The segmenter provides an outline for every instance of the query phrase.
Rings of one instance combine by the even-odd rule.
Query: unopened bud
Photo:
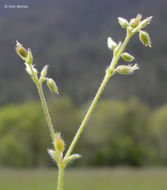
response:
[[[58,152],[63,152],[65,148],[65,146],[64,142],[61,137],[61,134],[60,133],[56,133],[55,136],[55,147]]]
[[[26,59],[28,55],[28,51],[17,41],[16,42],[16,51],[19,56],[24,60]]]
[[[141,20],[140,27],[142,28],[149,24],[150,24],[151,20],[152,20],[153,16],[151,16],[147,18],[142,21]]]
[[[31,65],[33,61],[33,57],[30,49],[28,49],[28,54],[25,60],[28,65]]]
[[[48,65],[45,65],[42,70],[41,73],[41,77],[44,78],[46,77],[47,73]]]
[[[126,28],[127,28],[127,27],[129,24],[127,20],[121,17],[118,17],[118,21],[121,27]]]
[[[130,54],[126,52],[124,52],[121,56],[124,60],[130,62],[134,60],[134,56],[133,56]]]
[[[111,50],[115,49],[116,45],[117,45],[115,41],[110,37],[108,37],[107,42],[108,48]]]
[[[141,20],[142,16],[141,14],[137,14],[136,18],[132,18],[130,21],[130,26],[133,28],[137,27],[139,24]]]
[[[54,80],[50,78],[47,78],[47,86],[49,87],[50,91],[58,94],[58,89],[56,84]]]
[[[136,64],[132,65],[134,66],[130,65],[126,66],[128,65],[120,65],[114,70],[117,72],[121,74],[130,74],[134,72],[135,70],[139,69],[138,65]]]
[[[152,47],[151,46],[151,41],[148,33],[144,31],[140,31],[139,36],[140,41],[146,46]]]

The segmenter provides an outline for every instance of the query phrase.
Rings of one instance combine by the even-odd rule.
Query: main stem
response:
[[[126,37],[118,53],[113,58],[111,62],[111,64],[109,68],[111,69],[110,73],[105,72],[107,73],[106,74],[97,92],[97,93],[94,98],[91,105],[90,106],[81,124],[75,136],[74,137],[72,142],[64,158],[64,159],[68,158],[73,150],[74,147],[81,134],[82,133],[93,110],[98,101],[99,98],[103,91],[105,86],[112,75],[114,69],[119,59],[127,44],[131,35],[127,35],[129,34],[127,33]]]
[[[57,190],[62,190],[63,182],[63,176],[64,166],[59,166],[58,177],[58,186]]]

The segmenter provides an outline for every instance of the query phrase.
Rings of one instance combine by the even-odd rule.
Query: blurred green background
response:
[[[63,0],[21,0],[1,0],[0,5],[0,124],[0,189],[6,190],[17,189],[56,189],[56,168],[48,156],[47,149],[51,147],[51,143],[46,123],[35,87],[25,71],[24,65],[14,50],[16,40],[20,41],[26,48],[30,47],[34,56],[34,62],[39,71],[46,64],[50,65],[47,75],[55,79],[60,91],[60,96],[51,95],[49,91],[44,85],[44,90],[47,98],[50,111],[57,131],[62,133],[67,148],[81,121],[104,75],[105,70],[113,56],[106,46],[107,37],[111,36],[116,42],[124,39],[125,31],[119,27],[117,20],[118,15],[128,19],[135,17],[137,13],[141,13],[143,17],[154,16],[152,22],[145,30],[149,32],[152,42],[152,48],[145,48],[140,42],[137,35],[130,41],[126,50],[136,57],[140,70],[134,74],[129,76],[114,75],[108,84],[87,126],[76,147],[75,152],[81,154],[82,158],[74,162],[67,173],[65,189],[72,189],[76,184],[75,189],[100,189],[151,190],[158,189],[165,190],[167,184],[166,180],[167,174],[167,90],[166,86],[167,76],[166,52],[167,48],[167,28],[166,24],[167,16],[167,2],[163,0],[102,0],[71,0],[67,1]],[[11,8],[4,8],[4,5],[18,5],[28,5],[27,9]],[[105,169],[111,167],[118,167],[118,169]],[[54,167],[55,171],[48,169]],[[124,63],[121,59],[119,63]],[[10,180],[10,184],[6,181]]]

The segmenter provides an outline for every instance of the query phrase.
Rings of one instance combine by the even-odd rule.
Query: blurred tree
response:
[[[167,131],[167,105],[165,105],[161,107],[153,112],[151,117],[151,121],[150,125],[152,129],[152,133],[154,138],[154,142],[158,152],[157,156],[158,156],[157,158],[159,162],[159,163],[163,164],[161,163],[167,164]]]
[[[34,166],[39,165],[46,162],[45,153],[47,146],[48,138],[46,132],[45,121],[43,117],[41,107],[39,103],[34,102],[32,103],[28,103],[17,105],[8,105],[0,108],[0,142],[2,145],[0,149],[3,149],[0,152],[0,156],[2,160],[1,165],[5,164],[7,166],[12,164],[18,166]],[[11,160],[15,160],[14,162]]]
[[[50,139],[48,129],[46,126],[46,122],[42,110],[42,108],[39,102],[27,102],[29,103],[19,104],[7,105],[0,108],[0,162],[0,166],[47,166],[51,164],[50,158],[48,158],[47,150]],[[55,121],[56,131],[61,132],[65,140],[68,144],[71,140],[74,133],[74,130],[78,123],[79,123],[76,110],[70,98],[68,97],[57,98],[59,99],[56,102],[50,101],[49,106],[53,117]]]
[[[124,101],[117,101],[105,100],[100,102],[97,109],[95,114],[92,118],[86,131],[85,139],[89,153],[86,160],[91,160],[91,164],[104,165],[112,165],[125,164],[137,166],[144,165],[149,163],[152,150],[151,147],[151,142],[150,129],[148,125],[149,118],[150,112],[149,108],[145,105],[132,98],[128,100]]]
[[[159,163],[167,163],[166,138],[167,134],[166,125],[167,119],[166,121],[167,106],[160,108],[152,113],[146,104],[140,102],[134,98],[130,98],[122,101],[103,100],[97,105],[97,109],[89,121],[86,129],[81,137],[80,141],[76,147],[75,151],[80,153],[84,158],[75,162],[75,165],[111,165],[125,165],[140,166],[153,164],[158,160]],[[37,102],[27,102],[29,103],[7,105],[0,108],[0,166],[30,167],[49,166],[52,164],[48,156],[47,149],[52,145],[48,146],[50,138],[42,110],[41,105]],[[50,112],[54,121],[56,132],[61,132],[68,147],[76,130],[79,125],[88,106],[88,102],[79,108],[76,107],[68,96],[60,97],[57,97],[56,101],[50,100],[49,103]]]

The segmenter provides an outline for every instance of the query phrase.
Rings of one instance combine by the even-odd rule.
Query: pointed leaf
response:
[[[49,149],[48,148],[48,152],[52,160],[57,162],[58,164],[59,161],[57,152],[53,150]]]
[[[63,162],[66,164],[75,160],[76,159],[80,158],[82,156],[78,154],[74,154],[70,156]]]

